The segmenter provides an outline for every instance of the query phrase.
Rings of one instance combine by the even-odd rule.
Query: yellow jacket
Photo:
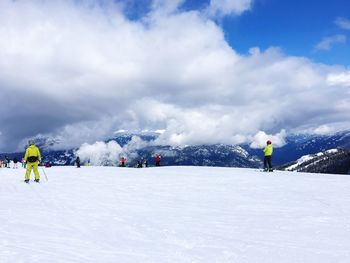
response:
[[[27,148],[25,153],[24,160],[27,161],[28,157],[32,157],[33,156],[37,157],[38,161],[42,160],[41,159],[41,155],[39,150],[36,146],[32,144],[33,145],[31,145]]]
[[[264,156],[271,156],[273,152],[273,149],[272,144],[268,144],[264,149],[263,152],[264,150]]]

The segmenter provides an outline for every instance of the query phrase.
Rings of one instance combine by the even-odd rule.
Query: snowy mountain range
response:
[[[180,147],[164,146],[160,146],[149,144],[147,146],[138,148],[133,150],[128,159],[127,166],[135,167],[139,160],[147,161],[151,167],[154,163],[154,157],[156,153],[162,154],[162,165],[184,165],[207,166],[236,167],[240,167],[255,168],[262,167],[262,149],[253,149],[246,145],[227,145],[223,144],[188,146]],[[346,131],[330,135],[324,135],[320,136],[300,134],[301,135],[293,135],[286,138],[286,143],[283,147],[274,149],[273,164],[284,168],[300,161],[296,161],[303,156],[326,152],[327,157],[331,153],[326,151],[330,149],[339,149],[350,150],[350,132]],[[76,149],[70,149],[57,151],[51,150],[51,146],[55,143],[49,138],[40,138],[35,141],[43,153],[43,163],[49,162],[55,165],[70,165],[74,164]],[[159,134],[150,132],[144,133],[133,133],[121,132],[105,142],[107,143],[112,141],[116,142],[122,147],[126,147],[136,135],[141,141],[147,142],[151,142],[155,140]],[[342,165],[343,160],[333,158],[331,166],[325,170],[329,173],[337,173],[340,169],[336,168]],[[297,170],[313,172],[324,172],[315,165],[309,165],[307,170],[299,168]],[[12,158],[15,156],[20,159],[24,154],[22,153],[13,153],[5,154]],[[114,165],[109,162],[108,165]]]
[[[237,167],[258,168],[263,164],[258,157],[250,155],[246,150],[239,146],[223,145],[219,144],[217,145],[212,145],[190,146],[182,147],[160,146],[151,146],[139,149],[134,154],[135,158],[128,158],[127,166],[136,167],[139,160],[147,161],[151,167],[154,165],[154,157],[157,152],[162,156],[161,162],[162,166],[185,165],[206,166]],[[43,156],[43,163],[49,162],[56,165],[70,165],[74,164],[75,156],[75,150],[69,150],[65,151],[44,151]]]

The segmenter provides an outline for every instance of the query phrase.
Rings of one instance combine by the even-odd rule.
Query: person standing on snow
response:
[[[80,168],[80,159],[78,155],[76,159],[77,160],[75,160],[77,168]]]
[[[26,172],[25,177],[25,182],[28,183],[29,183],[30,178],[31,170],[33,170],[35,175],[35,182],[39,182],[40,180],[40,176],[38,170],[38,165],[41,160],[41,155],[39,150],[35,145],[33,141],[29,141],[29,145],[25,153],[24,160],[27,164]]]
[[[264,171],[268,171],[272,172],[273,170],[273,168],[271,163],[271,159],[273,151],[272,142],[269,140],[268,139],[267,144],[263,151],[264,151]]]
[[[13,160],[14,165],[13,168],[16,169],[18,168],[18,163],[17,165],[18,161],[18,160],[15,156]]]
[[[26,168],[26,163],[23,157],[21,163],[22,163],[22,167],[25,168]]]
[[[155,161],[156,166],[160,166],[160,164],[161,156],[158,154],[156,154]]]
[[[9,168],[9,160],[7,156],[5,156],[4,161],[4,168]]]
[[[119,167],[126,167],[126,158],[124,157],[122,157],[120,161]]]

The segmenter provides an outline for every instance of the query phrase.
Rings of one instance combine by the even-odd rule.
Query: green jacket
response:
[[[32,144],[33,145],[31,145],[27,148],[25,153],[24,160],[27,161],[28,157],[35,156],[37,157],[40,162],[41,159],[41,155],[39,150],[36,146]]]
[[[264,151],[264,156],[271,156],[273,152],[273,149],[272,144],[270,144],[266,146],[263,151]]]

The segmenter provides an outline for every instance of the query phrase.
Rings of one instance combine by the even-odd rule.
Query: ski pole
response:
[[[41,167],[46,179],[47,182],[48,180],[48,178],[45,171],[43,167]]]

